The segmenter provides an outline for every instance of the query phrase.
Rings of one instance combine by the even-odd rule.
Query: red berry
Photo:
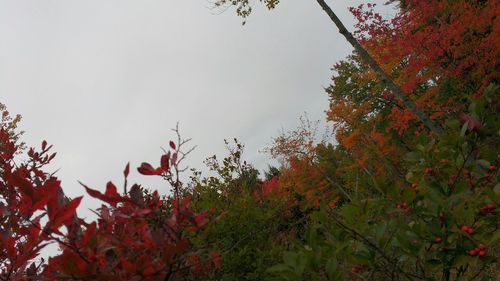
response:
[[[490,166],[489,167],[489,171],[494,171],[498,168],[496,166],[492,165]]]
[[[431,168],[426,168],[425,170],[425,174],[430,175],[434,174],[433,173],[433,169]]]
[[[490,173],[486,173],[485,172],[484,177],[488,177],[487,178],[491,176]]]
[[[412,189],[416,189],[418,186],[418,184],[416,183],[412,183],[411,186]]]
[[[449,163],[449,160],[445,159],[441,159],[440,161],[442,164],[446,164]]]
[[[479,249],[484,250],[485,249],[485,245],[482,243],[480,243],[478,247]]]
[[[464,225],[464,227],[463,225],[461,229],[466,232],[468,232],[470,228],[468,226]]]
[[[404,209],[407,209],[408,207],[407,203],[405,201],[402,205],[403,210]]]
[[[351,270],[353,273],[356,273],[360,270],[355,266],[353,266]]]
[[[474,248],[474,250],[471,250],[467,253],[471,256],[474,256],[478,253],[477,252]]]
[[[471,235],[475,232],[474,231],[472,228],[469,228],[467,231],[468,234]]]
[[[485,206],[485,208],[491,210],[495,209],[495,205],[491,204],[489,204]]]
[[[396,204],[396,208],[399,209],[401,208],[401,205],[400,204]]]
[[[442,242],[442,238],[439,236],[437,236],[434,241],[436,242],[434,243],[441,243]]]
[[[479,256],[483,257],[484,256],[486,255],[486,251],[485,250],[481,250],[480,252],[479,250]]]

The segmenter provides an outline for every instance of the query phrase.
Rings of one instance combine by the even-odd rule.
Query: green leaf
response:
[[[447,119],[445,122],[446,126],[452,129],[458,129],[460,124],[458,120],[454,118],[452,119]]]
[[[290,270],[290,267],[288,265],[284,264],[278,264],[273,266],[272,266],[267,269],[266,271],[272,273],[277,273],[284,272]]]
[[[415,199],[416,195],[416,191],[408,188],[404,190],[402,198],[404,202],[408,202],[409,203],[413,201]]]
[[[459,267],[461,266],[475,264],[477,259],[477,258],[465,255],[460,255],[456,257],[455,258],[453,261],[453,266],[455,267]]]
[[[383,223],[377,226],[376,227],[375,233],[375,237],[378,243],[380,244],[383,238],[386,231],[387,225]]]
[[[476,164],[481,167],[487,169],[488,169],[489,165],[490,167],[490,162],[483,159],[478,159],[477,161],[476,159]]]
[[[468,127],[469,122],[468,121],[464,123],[461,129],[460,133],[460,137],[462,137],[462,139],[465,135],[466,131]]]
[[[317,244],[317,229],[315,226],[311,226],[313,227],[308,228],[307,233],[307,242],[313,249],[316,248]]]
[[[341,277],[342,277],[341,273],[337,271],[337,259],[334,257],[333,257],[329,259],[328,260],[325,266],[325,270],[327,274],[328,278],[329,281],[335,281],[342,280]]]
[[[349,222],[353,222],[357,219],[359,219],[358,217],[359,209],[358,207],[352,204],[345,205],[342,209],[341,213],[344,218]]]
[[[293,268],[294,267],[297,265],[297,254],[293,252],[288,251],[283,254],[283,259],[285,264]]]
[[[493,245],[499,241],[500,239],[500,231],[495,231],[491,238],[489,239],[488,243],[489,245]]]
[[[431,259],[427,261],[426,264],[427,265],[433,270],[437,270],[441,265],[442,267],[442,262],[440,260],[436,259]]]
[[[409,162],[416,162],[421,158],[419,154],[420,153],[414,152],[410,152],[405,155],[404,159]]]
[[[397,233],[396,239],[398,243],[401,247],[407,251],[411,248],[411,245],[409,240],[406,234],[404,233],[399,233],[398,235]]]

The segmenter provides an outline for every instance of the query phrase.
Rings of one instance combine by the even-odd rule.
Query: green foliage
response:
[[[224,10],[232,6],[236,7],[236,14],[239,16],[244,19],[243,24],[245,24],[245,19],[250,15],[252,11],[251,2],[248,0],[216,0],[214,3],[215,7],[224,9]],[[279,0],[259,0],[259,2],[264,3],[267,8],[271,10],[272,9],[274,9],[279,2]]]
[[[495,253],[500,237],[498,233],[499,224],[496,212],[500,197],[500,174],[497,167],[499,160],[497,145],[500,141],[500,124],[495,115],[498,110],[493,98],[498,94],[498,86],[490,85],[482,96],[471,100],[467,118],[448,119],[446,133],[439,139],[432,139],[423,134],[418,137],[416,143],[404,158],[406,185],[387,183],[382,193],[358,196],[352,191],[352,200],[333,209],[323,208],[313,215],[314,222],[309,229],[317,234],[309,235],[305,243],[296,246],[296,250],[285,255],[283,262],[269,269],[277,275],[279,280],[342,280],[356,278],[370,280],[459,280],[480,275],[487,280],[495,275],[495,265],[499,256]],[[360,189],[376,189],[374,181],[362,181]],[[335,269],[326,266],[332,264],[331,260],[335,261]],[[470,125],[477,122],[482,125],[478,128]]]
[[[223,214],[217,221],[208,227],[206,231],[198,236],[196,241],[201,245],[209,244],[220,253],[222,262],[218,269],[208,274],[204,280],[265,280],[270,276],[266,270],[269,265],[279,262],[287,237],[279,237],[286,234],[289,221],[284,221],[283,211],[285,205],[276,201],[257,198],[255,191],[261,186],[257,171],[241,159],[243,152],[243,146],[235,139],[235,147],[228,146],[229,155],[219,162],[216,155],[206,160],[208,166],[215,175],[205,178],[196,177],[193,195],[193,205],[199,209],[215,209]]]
[[[268,170],[264,172],[265,180],[267,181],[271,179],[276,176],[279,176],[279,169],[276,167],[268,165]]]
[[[20,114],[16,114],[15,116],[11,116],[7,108],[4,104],[0,102],[0,128],[2,128],[8,132],[11,136],[14,141],[14,142],[18,142],[20,137],[24,132],[18,130],[18,126],[20,121],[21,121],[22,117]],[[20,142],[19,144],[18,153],[21,153],[25,148],[25,144],[24,142]]]

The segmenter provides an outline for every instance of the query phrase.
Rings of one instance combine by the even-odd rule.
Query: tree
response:
[[[51,148],[46,141],[42,142],[41,149],[30,148],[26,154],[26,161],[16,162],[17,155],[22,152],[18,140],[19,134],[14,131],[19,118],[10,119],[4,110],[0,131],[0,227],[2,234],[0,241],[0,280],[38,280],[40,272],[44,265],[43,261],[35,261],[41,251],[46,245],[64,240],[61,228],[65,226],[70,233],[79,229],[74,223],[76,207],[80,204],[81,197],[70,200],[65,197],[60,186],[60,181],[53,175],[44,171],[43,168],[55,157],[55,153],[49,153]],[[48,221],[43,224],[44,220]]]
[[[385,175],[374,175],[372,179],[359,179],[359,190],[348,190],[351,199],[340,203],[336,208],[323,208],[311,215],[312,222],[306,240],[293,251],[286,252],[282,263],[270,268],[279,280],[460,280],[488,279],[498,275],[498,254],[494,251],[500,238],[498,234],[497,209],[499,197],[498,184],[500,177],[498,170],[498,149],[494,145],[500,140],[496,133],[500,127],[500,122],[493,117],[498,108],[494,106],[492,97],[498,95],[498,87],[490,85],[481,97],[471,103],[471,111],[462,114],[460,119],[447,120],[447,132],[437,141],[431,141],[425,134],[419,137],[417,143],[405,156],[402,165],[406,169],[405,181],[381,181]],[[487,129],[479,124],[489,124]]]
[[[213,156],[207,159],[206,163],[212,175],[204,178],[198,171],[194,176],[193,205],[196,210],[210,210],[215,209],[224,214],[217,222],[208,226],[206,231],[200,234],[195,240],[198,245],[203,245],[210,241],[214,248],[221,256],[221,262],[220,267],[206,275],[202,280],[268,280],[270,275],[266,270],[269,264],[278,263],[284,248],[293,238],[293,218],[288,211],[287,199],[282,197],[275,197],[273,192],[277,182],[275,177],[263,182],[258,177],[258,172],[243,159],[243,145],[235,139],[233,146],[226,141],[228,155],[222,159]]]
[[[329,17],[339,30],[339,31],[353,47],[362,60],[376,73],[377,77],[383,81],[386,85],[401,101],[404,106],[409,110],[429,129],[438,136],[442,131],[441,127],[429,118],[429,116],[420,110],[414,102],[410,99],[408,97],[399,86],[395,84],[388,74],[383,70],[367,51],[346,28],[337,16],[324,0],[317,0],[317,2]],[[250,15],[252,9],[250,8],[248,0],[238,0],[234,1],[230,0],[217,0],[214,4],[218,7],[230,5],[236,6],[237,14],[245,19]],[[262,0],[259,2],[264,2],[268,9],[274,9],[279,2],[278,0]]]
[[[43,275],[50,280],[78,279],[93,280],[196,280],[220,264],[220,257],[218,253],[211,250],[208,244],[198,248],[191,242],[191,238],[204,229],[209,223],[209,211],[195,212],[190,205],[190,195],[182,185],[180,174],[183,170],[180,165],[187,153],[181,149],[190,140],[181,140],[177,127],[178,143],[169,142],[170,150],[160,157],[160,166],[154,167],[148,163],[143,163],[137,169],[140,174],[148,176],[161,176],[170,186],[173,192],[167,197],[160,197],[157,191],[151,192],[136,184],[129,188],[127,179],[130,169],[129,165],[125,166],[123,193],[119,194],[114,183],[107,182],[105,194],[82,184],[89,195],[106,203],[96,210],[99,219],[92,222],[78,221],[84,228],[81,232],[74,235],[68,232],[65,243],[61,245],[62,251],[59,255],[50,258]]]
[[[356,35],[358,39],[374,56],[381,66],[402,88],[424,110],[430,113],[432,119],[443,119],[464,110],[465,97],[471,95],[480,96],[489,84],[498,82],[498,67],[497,62],[500,54],[498,50],[495,30],[500,27],[495,19],[499,5],[497,1],[434,1],[393,1],[401,4],[401,11],[391,20],[384,19],[374,11],[374,6],[370,5],[351,8],[352,12],[358,20]],[[403,105],[393,107],[387,117],[393,123],[388,126],[402,133],[415,118]],[[378,95],[382,95],[384,89],[380,89]]]
[[[1,115],[0,126],[10,134],[12,135],[12,139],[14,142],[18,142],[20,137],[23,133],[23,132],[17,130],[19,122],[21,121],[22,117],[20,114],[16,114],[13,118],[9,113],[9,112],[4,104],[0,102],[0,111]],[[25,147],[25,143],[21,142],[18,145],[18,150],[22,151]]]
[[[338,146],[319,145],[315,154],[316,161],[303,162],[299,169],[281,169],[280,185],[285,174],[297,180],[288,185],[292,188],[307,186],[322,195],[331,190],[316,187],[313,180],[333,178],[330,182],[340,200],[333,207],[324,199],[320,204],[320,209],[309,214],[310,224],[304,240],[292,251],[284,252],[283,262],[268,269],[280,280],[343,280],[347,279],[374,280],[454,280],[483,278],[487,280],[497,274],[498,255],[489,251],[498,246],[498,224],[495,219],[498,202],[498,149],[493,144],[498,142],[498,87],[490,82],[498,81],[497,51],[494,32],[497,27],[494,14],[498,6],[497,1],[401,1],[400,13],[389,23],[370,9],[365,11],[360,7],[350,9],[359,20],[355,35],[374,56],[380,67],[401,85],[404,92],[415,100],[420,107],[433,112],[431,118],[439,121],[444,130],[440,135],[431,137],[414,121],[417,117],[403,101],[391,98],[395,93],[386,81],[372,82],[378,70],[362,64],[363,58],[359,51],[334,67],[333,84],[326,90],[332,100],[328,118],[336,122]],[[288,157],[288,165],[296,164],[297,157]],[[472,22],[469,26],[456,26],[461,22]],[[283,143],[295,140],[282,137]],[[472,23],[475,17],[481,17],[480,21]]]
[[[170,142],[170,151],[161,156],[159,167],[155,168],[146,162],[137,169],[142,175],[154,175],[163,177],[173,188],[173,197],[160,198],[157,191],[149,192],[135,183],[129,190],[127,179],[130,169],[128,164],[124,171],[125,181],[122,194],[118,193],[117,188],[112,182],[107,182],[105,194],[83,185],[89,195],[106,203],[94,212],[99,216],[96,221],[88,222],[78,217],[75,211],[83,197],[65,198],[60,181],[53,175],[42,170],[56,155],[48,153],[52,147],[44,140],[39,151],[31,147],[26,154],[28,160],[17,163],[16,158],[20,148],[15,131],[15,122],[1,122],[0,135],[0,227],[2,233],[0,240],[0,280],[121,280],[195,280],[218,265],[221,257],[208,247],[195,248],[189,239],[209,224],[209,211],[196,213],[190,207],[190,196],[184,192],[179,179],[179,165],[185,154],[180,149],[184,141]],[[52,243],[58,244],[61,252],[46,263],[38,258],[42,249]],[[6,113],[3,120],[10,120]]]

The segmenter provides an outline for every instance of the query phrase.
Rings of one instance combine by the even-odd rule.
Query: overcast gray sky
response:
[[[6,104],[12,113],[20,113],[23,117],[21,128],[26,131],[23,139],[30,145],[39,145],[44,139],[55,146],[58,155],[51,169],[58,169],[66,193],[71,196],[83,195],[83,189],[77,184],[77,180],[102,190],[109,179],[121,184],[123,167],[129,160],[134,168],[144,161],[157,164],[161,153],[160,146],[166,147],[174,135],[171,130],[179,120],[183,136],[191,138],[198,147],[189,157],[190,166],[201,168],[203,159],[214,154],[224,155],[223,139],[236,137],[247,146],[245,158],[262,170],[269,161],[268,156],[259,152],[281,128],[290,129],[298,125],[298,117],[306,110],[312,120],[323,119],[329,101],[322,88],[329,84],[332,64],[350,54],[350,48],[315,1],[283,1],[276,10],[269,12],[257,4],[245,27],[231,9],[217,16],[205,0],[0,0],[0,101]],[[352,27],[354,21],[347,8],[363,1],[329,1],[347,26]],[[134,169],[131,180],[145,182],[165,193],[167,189],[162,182],[138,176]],[[97,203],[85,198],[82,207],[96,207]]]

